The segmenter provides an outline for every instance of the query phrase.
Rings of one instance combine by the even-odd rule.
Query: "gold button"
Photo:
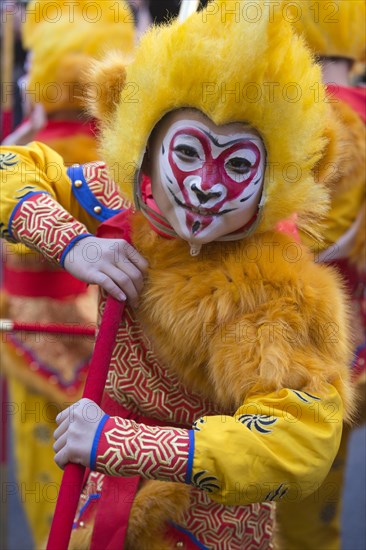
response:
[[[182,548],[184,547],[184,543],[181,541],[180,541],[176,543],[176,547],[178,548]]]
[[[80,188],[81,187],[83,183],[82,180],[76,180],[74,183],[74,184],[76,188]]]
[[[100,206],[95,206],[93,210],[94,210],[94,212],[98,214],[101,213],[102,209]]]
[[[80,521],[79,525],[82,529],[85,525],[86,524],[82,521]]]

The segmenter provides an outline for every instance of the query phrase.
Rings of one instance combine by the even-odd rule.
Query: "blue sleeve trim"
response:
[[[188,431],[189,437],[189,452],[188,456],[187,469],[185,483],[190,484],[191,484],[192,472],[193,467],[194,451],[195,444],[194,435],[194,430],[190,430]]]
[[[50,195],[50,193],[45,191],[36,191],[30,192],[23,196],[16,205],[13,210],[10,216],[8,226],[8,231],[11,238],[14,239],[13,233],[11,227],[14,218],[19,208],[25,200],[26,200],[33,196],[43,194]]]
[[[196,539],[196,538],[192,533],[178,525],[173,522],[169,522],[170,526],[171,525],[177,530],[183,533],[191,539],[192,541],[197,547],[198,548],[202,550],[209,550],[209,548],[204,545]]]
[[[60,262],[61,267],[64,267],[64,262],[67,254],[73,247],[78,241],[87,237],[94,236],[94,235],[90,233],[86,233],[84,234],[78,235],[71,240],[62,253],[61,257],[60,258]]]
[[[91,470],[95,470],[96,466],[97,450],[100,438],[104,427],[106,423],[110,417],[108,414],[105,414],[101,420],[99,424],[96,432],[94,438],[90,455],[90,468]]]
[[[75,165],[67,168],[67,174],[72,183],[72,191],[74,196],[80,205],[94,218],[101,222],[104,222],[122,211],[118,209],[111,209],[107,207],[97,199],[90,189],[83,172],[83,166]],[[75,185],[76,181],[82,182],[80,186]],[[100,212],[94,212],[97,206]]]

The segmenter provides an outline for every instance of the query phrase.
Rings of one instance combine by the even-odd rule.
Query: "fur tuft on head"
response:
[[[121,94],[125,86],[126,80],[126,64],[121,56],[120,52],[113,51],[109,53],[103,61],[94,60],[90,62],[88,67],[83,74],[83,83],[85,87],[86,104],[91,115],[100,121],[101,125],[106,124],[109,122],[120,100]]]

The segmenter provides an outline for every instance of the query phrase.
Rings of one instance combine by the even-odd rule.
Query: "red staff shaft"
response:
[[[0,332],[19,332],[21,331],[25,332],[48,333],[63,335],[90,336],[95,336],[96,332],[95,327],[90,327],[84,326],[59,324],[55,323],[50,324],[40,323],[26,323],[18,322],[6,319],[0,319]]]
[[[83,396],[92,400],[100,405],[107,376],[120,320],[124,309],[124,304],[109,296],[107,300],[96,341],[94,351],[88,373]],[[67,550],[76,511],[83,482],[85,467],[70,462],[65,468],[47,546],[47,550]]]

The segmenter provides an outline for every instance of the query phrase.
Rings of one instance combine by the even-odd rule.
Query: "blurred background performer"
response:
[[[132,53],[134,45],[134,26],[132,12],[123,0],[114,3],[108,0],[91,3],[84,0],[75,3],[59,0],[55,2],[31,0],[28,4],[22,31],[23,46],[29,52],[26,64],[27,74],[22,86],[23,95],[33,111],[39,111],[35,116],[30,116],[21,134],[22,127],[11,136],[4,140],[4,144],[25,144],[32,140],[42,141],[61,154],[67,164],[96,160],[95,128],[92,121],[87,119],[83,111],[83,97],[85,93],[83,73],[89,61],[94,58],[98,59],[110,49],[120,49],[127,55]],[[42,110],[45,114],[43,121]]]
[[[32,0],[28,5],[22,33],[25,47],[29,50],[29,70],[26,97],[37,101],[32,106],[33,113],[25,126],[19,128],[5,142],[17,144],[34,139],[48,144],[61,155],[67,165],[95,160],[97,147],[94,123],[83,114],[83,95],[82,80],[83,71],[92,59],[101,57],[110,49],[118,49],[128,56],[132,55],[134,44],[134,29],[132,12],[124,1],[101,0],[92,2],[78,0],[75,4],[65,1]],[[11,416],[16,465],[16,480],[20,491],[36,489],[37,497],[28,496],[22,500],[36,547],[46,540],[56,500],[55,492],[61,480],[61,472],[54,462],[53,441],[54,419],[60,409],[79,399],[93,345],[93,338],[68,335],[14,333],[2,338],[2,368],[8,383],[8,401],[18,404],[18,413]],[[68,273],[46,262],[41,256],[21,245],[13,246],[8,243],[3,246],[4,283],[1,316],[21,322],[53,324],[58,323],[68,326],[94,325],[97,315],[94,289],[75,279]],[[98,180],[98,162],[95,166],[95,186],[104,184]],[[24,183],[24,196],[33,191]],[[39,123],[44,114],[44,127],[37,129]]]
[[[325,224],[323,250],[318,251],[320,260],[335,265],[342,274],[350,294],[355,356],[352,367],[354,381],[359,391],[360,399],[356,423],[365,422],[366,339],[366,283],[365,170],[365,150],[366,88],[352,85],[354,78],[354,67],[364,62],[366,49],[365,34],[366,9],[364,0],[337,0],[330,2],[326,0],[298,0],[288,3],[286,15],[291,17],[298,32],[302,34],[322,65],[323,82],[327,84],[329,102],[342,132],[342,145],[337,166],[329,166],[330,172],[325,175],[331,185],[331,207]],[[338,550],[341,546],[341,506],[347,449],[350,429],[345,425],[340,449],[331,471],[322,486],[312,495],[300,503],[280,502],[277,507],[283,550]]]
[[[1,48],[1,81],[2,85],[1,110],[1,128],[0,137],[1,141],[11,133],[15,127],[21,123],[23,116],[18,81],[24,73],[24,65],[26,57],[26,53],[23,47],[21,37],[21,28],[26,6],[26,0],[1,0],[0,4],[1,24],[0,28]]]
[[[0,31],[1,47],[1,104],[0,123],[1,121],[0,133],[1,139],[10,133],[13,126],[13,82],[14,60],[14,49],[15,27],[14,22],[15,4],[15,0],[5,5],[2,1],[0,4],[1,27]]]

